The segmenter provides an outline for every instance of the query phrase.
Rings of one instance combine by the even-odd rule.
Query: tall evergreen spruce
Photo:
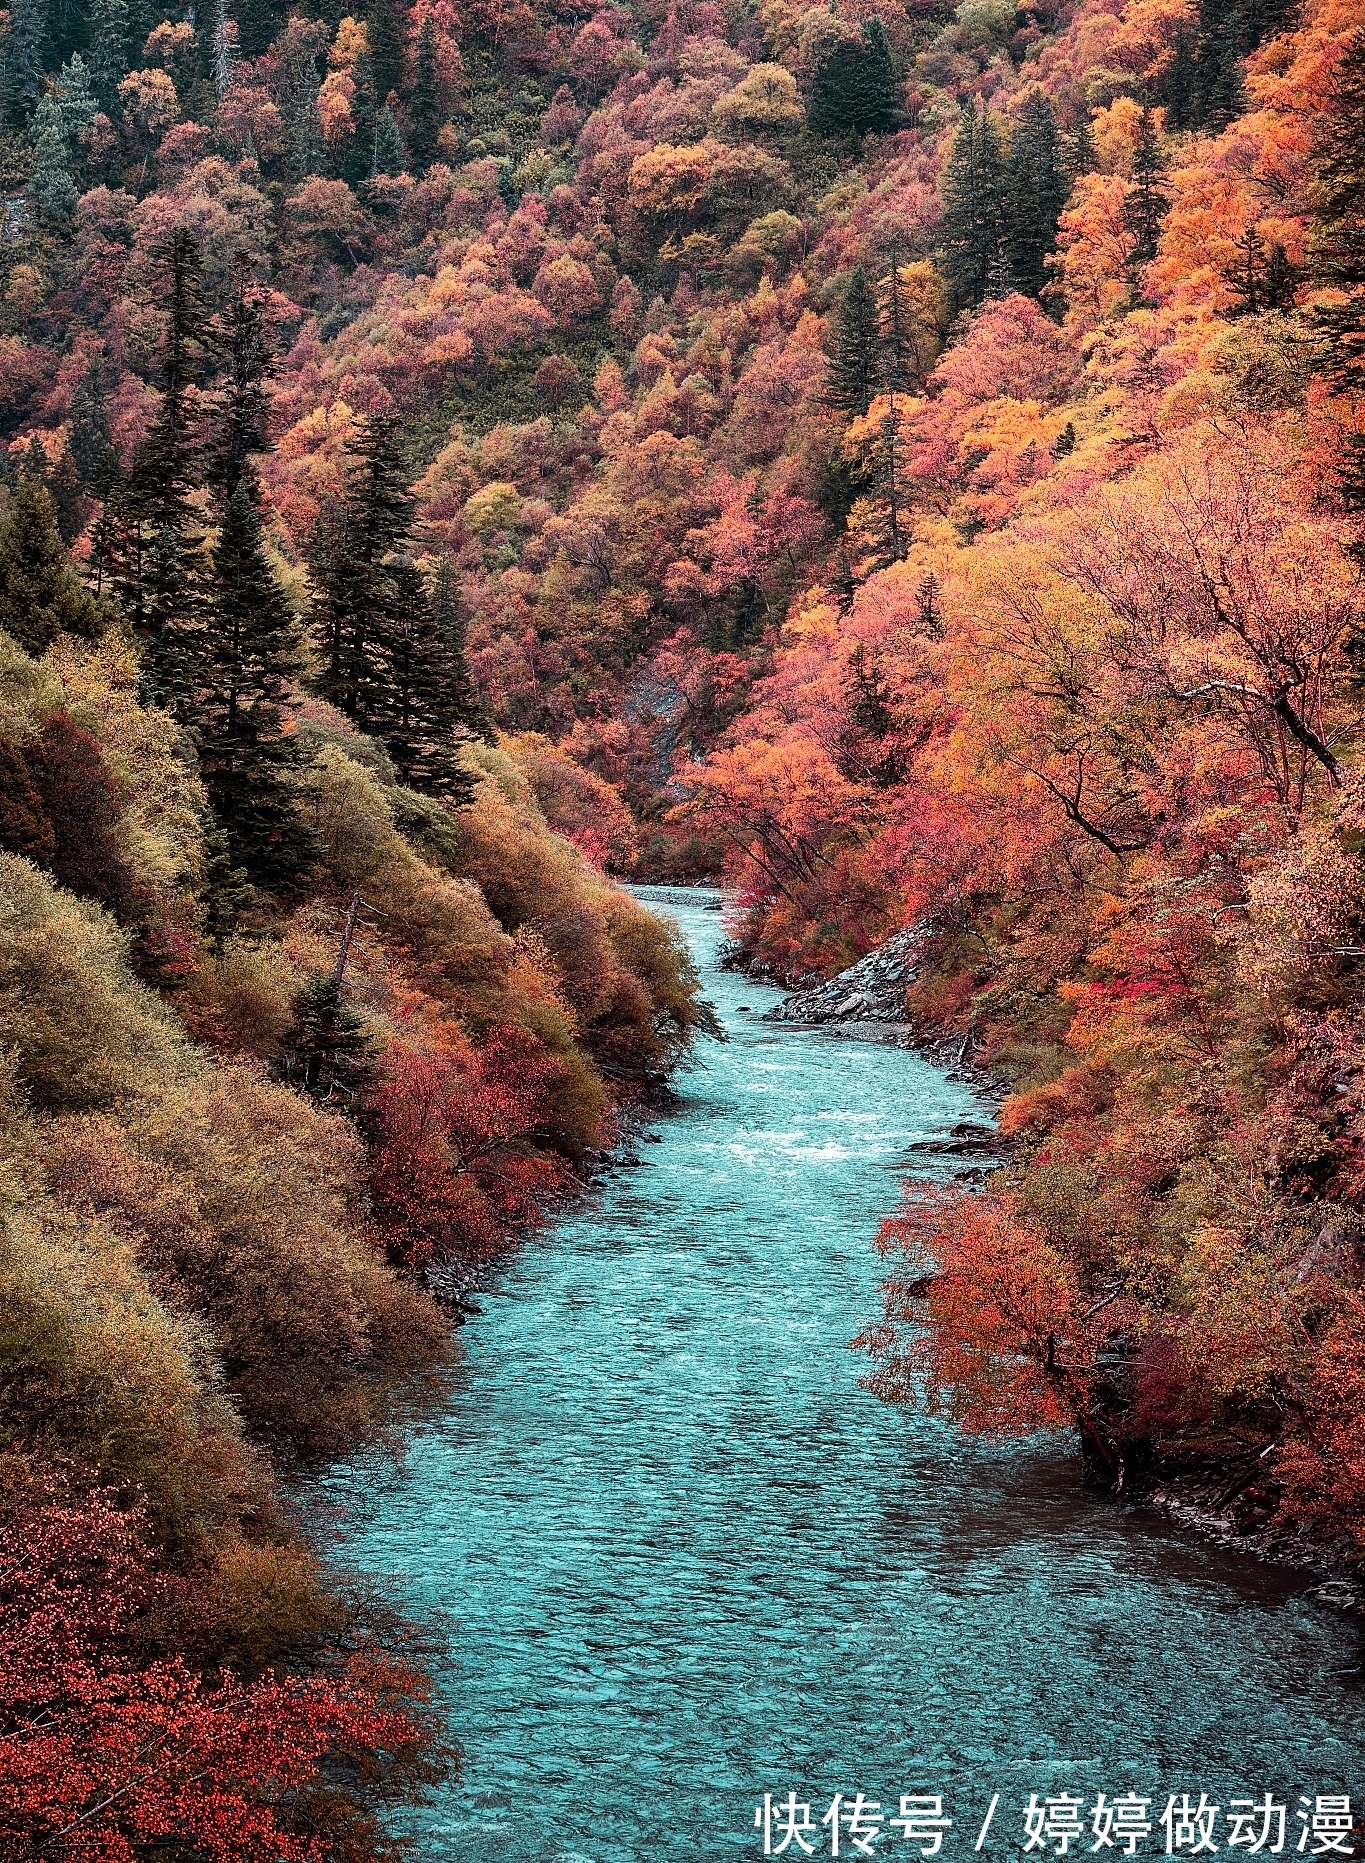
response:
[[[193,390],[203,375],[212,341],[198,245],[189,229],[180,226],[158,251],[168,302],[160,376],[160,409],[114,501],[112,579],[129,623],[142,646],[144,694],[152,702],[183,713],[191,699],[203,619],[204,531],[191,495],[202,482],[202,448]]]
[[[825,399],[829,405],[852,417],[865,416],[878,389],[880,336],[878,307],[864,271],[858,267],[851,275],[835,320],[833,349],[828,366]]]
[[[375,171],[375,140],[378,110],[374,94],[372,66],[368,53],[363,52],[357,56],[352,74],[356,90],[351,102],[351,112],[354,134],[346,159],[343,178],[354,187],[370,179]]]
[[[1054,245],[1058,221],[1068,192],[1061,155],[1060,142],[1051,106],[1042,90],[1036,87],[1027,96],[1014,130],[1007,179],[1009,218],[1009,260],[1015,288],[1031,296],[1039,296],[1046,281],[1046,259]]]
[[[1006,246],[1005,171],[998,135],[985,107],[969,101],[954,140],[943,178],[944,269],[957,310],[980,303],[998,277]]]
[[[295,760],[293,740],[281,731],[290,682],[298,667],[298,628],[264,552],[254,473],[243,474],[227,503],[213,551],[205,636],[199,659],[193,723],[201,770],[215,818],[227,837],[233,862],[255,884],[277,892],[295,880],[314,852],[293,808],[285,778]]]
[[[263,311],[263,295],[253,287],[247,259],[243,255],[235,267],[235,291],[221,322],[219,341],[225,368],[214,432],[208,447],[208,478],[229,500],[244,476],[253,473],[252,457],[271,450],[267,424],[271,404],[266,384],[275,371],[276,359]]]
[[[1316,277],[1342,295],[1342,302],[1318,308],[1314,318],[1325,340],[1328,382],[1336,392],[1365,399],[1365,30],[1357,30],[1337,68],[1330,105],[1319,120],[1315,141],[1316,213],[1312,258]],[[1350,510],[1365,514],[1365,438],[1353,431],[1345,441],[1340,471],[1344,497]],[[1364,539],[1356,553],[1365,561]]]
[[[417,40],[413,89],[408,108],[409,146],[415,174],[424,174],[438,153],[438,136],[441,126],[440,87],[436,56],[436,40],[433,17],[429,12],[423,20]]]
[[[372,76],[377,104],[382,108],[391,94],[402,90],[405,60],[404,36],[396,0],[372,0],[367,20],[368,42]]]
[[[1129,256],[1130,266],[1146,265],[1156,256],[1162,223],[1169,205],[1169,197],[1164,184],[1164,167],[1157,139],[1153,114],[1149,107],[1144,106],[1140,117],[1138,145],[1134,153],[1131,184],[1125,207],[1126,224],[1134,239],[1134,244]]]
[[[112,111],[117,97],[117,87],[128,68],[129,17],[127,0],[91,0],[89,11],[89,59],[92,89],[100,107],[107,112]]]
[[[276,35],[279,24],[278,16],[270,0],[237,0],[234,15],[238,28],[238,50],[244,58],[257,58],[268,49]]]
[[[70,224],[79,196],[71,171],[71,161],[68,143],[54,99],[50,94],[43,97],[34,120],[37,135],[36,148],[28,185],[29,202],[34,216],[40,226],[51,232],[64,232]]]
[[[922,386],[918,361],[918,351],[914,340],[901,272],[899,251],[893,247],[889,272],[878,293],[881,375],[892,392],[908,393]]]
[[[394,713],[390,651],[397,622],[396,597],[385,558],[407,554],[413,509],[398,445],[399,423],[391,417],[370,417],[358,457],[350,470],[343,507],[321,533],[310,570],[314,589],[314,628],[324,662],[314,689],[363,729],[382,736]]]
[[[266,384],[276,363],[258,294],[253,291],[243,262],[224,324],[225,383],[219,394],[215,430],[207,450],[207,473],[222,499],[222,520],[212,551],[193,701],[188,709],[210,804],[230,850],[227,871],[273,892],[287,888],[311,860],[314,849],[291,804],[286,777],[295,760],[295,744],[282,728],[290,684],[299,667],[299,628],[274,575],[264,549],[254,456],[268,450]]]
[[[458,805],[472,801],[475,783],[460,761],[459,743],[470,727],[467,665],[439,623],[423,577],[410,558],[403,557],[389,565],[389,578],[396,605],[390,645],[392,677],[392,713],[384,739],[404,785]]]
[[[398,124],[390,108],[386,105],[380,110],[376,124],[373,148],[372,175],[396,176],[404,172],[406,167],[406,157]]]
[[[881,19],[875,16],[865,24],[860,41],[851,36],[836,43],[817,64],[807,105],[807,122],[817,134],[828,137],[858,137],[866,133],[883,133],[893,125],[897,107],[896,79],[889,45]]]
[[[48,11],[46,0],[12,0],[8,25],[2,44],[4,95],[0,98],[6,123],[21,129],[32,117],[42,94],[44,45],[47,37]]]

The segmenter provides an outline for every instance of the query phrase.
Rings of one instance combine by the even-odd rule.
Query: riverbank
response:
[[[463,1777],[405,1826],[421,1861],[679,1863],[698,1854],[754,1855],[754,1806],[767,1790],[814,1798],[852,1785],[885,1802],[916,1780],[979,1813],[994,1791],[1103,1789],[1118,1761],[1144,1792],[1193,1778],[1216,1799],[1264,1773],[1268,1790],[1345,1788],[1358,1752],[1357,1702],[1344,1691],[1339,1629],[1293,1575],[1191,1542],[1156,1518],[1085,1493],[1077,1459],[1061,1439],[994,1445],[870,1397],[848,1343],[875,1305],[879,1266],[868,1244],[907,1170],[941,1182],[962,1162],[922,1148],[990,1115],[975,1093],[915,1052],[766,1020],[780,993],[718,965],[723,929],[710,901],[654,895],[679,918],[730,1040],[702,1043],[634,1152],[500,1269],[482,1316],[462,1333],[461,1375],[447,1402],[417,1429],[401,1465],[358,1464],[328,1479],[346,1565],[387,1579],[406,1611],[455,1613],[450,1667],[439,1675],[440,1705],[465,1756]],[[1276,1691],[1179,1687],[1188,1675],[1234,1673],[1252,1647]],[[985,1854],[1014,1854],[1018,1841],[1003,1819]]]
[[[1314,1575],[1319,1601],[1339,1611],[1359,1612],[1365,1599],[1359,1551],[1346,1536],[1316,1537],[1304,1524],[1283,1524],[1264,1478],[1265,1452],[1238,1450],[1221,1460],[1203,1455],[1195,1467],[1180,1468],[1177,1459],[1141,1444],[1136,1458],[1122,1457],[1117,1477],[1105,1478],[1092,1466],[1089,1478],[1125,1504],[1150,1508],[1182,1530],[1238,1555]],[[764,1020],[915,1049],[967,1083],[998,1113],[1010,1091],[1001,1074],[968,1061],[970,1034],[927,1028],[907,1015],[907,994],[918,982],[932,946],[933,926],[917,925],[904,929],[827,982],[790,992],[765,1013]],[[976,1122],[964,1122],[958,1130],[921,1148],[943,1157],[977,1156],[986,1167],[953,1171],[958,1184],[980,1185],[992,1169],[1004,1165],[1018,1149],[1014,1137]]]

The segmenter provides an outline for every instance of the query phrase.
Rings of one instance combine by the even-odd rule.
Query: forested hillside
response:
[[[992,1430],[1079,1427],[1095,1474],[1115,1486],[1203,1474],[1242,1521],[1358,1556],[1364,1544],[1365,779],[1359,773],[1365,546],[1365,39],[1353,0],[841,0],[644,0],[590,10],[548,0],[374,0],[364,13],[262,0],[14,0],[0,18],[0,1043],[1,1050],[0,1857],[364,1858],[386,1848],[372,1807],[441,1763],[400,1631],[330,1592],[280,1498],[278,1476],[374,1440],[450,1359],[450,1311],[431,1298],[530,1228],[707,1018],[685,951],[610,875],[728,881],[742,959],[789,983],[832,974],[897,928],[922,927],[906,1017],[1003,1079],[1014,1160],[984,1188],[917,1198],[883,1233],[893,1268],[870,1384]]]

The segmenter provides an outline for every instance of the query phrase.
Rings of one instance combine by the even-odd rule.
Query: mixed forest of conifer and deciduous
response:
[[[281,1496],[280,1478],[379,1438],[448,1361],[451,1312],[433,1299],[533,1225],[707,1018],[685,950],[611,876],[726,879],[745,960],[788,983],[828,976],[905,924],[923,928],[906,1016],[1002,1079],[1012,1162],[982,1188],[918,1195],[885,1228],[885,1315],[866,1330],[872,1388],[990,1430],[1079,1429],[1094,1473],[1114,1485],[1209,1473],[1240,1522],[1359,1561],[1365,1544],[1365,38],[1354,0],[620,0],[369,0],[207,0],[10,0],[0,35],[0,1858],[360,1859],[388,1853],[381,1808],[446,1765],[406,1631],[327,1582]]]

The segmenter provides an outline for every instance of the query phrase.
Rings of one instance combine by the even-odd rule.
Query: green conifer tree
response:
[[[61,124],[73,162],[78,165],[81,157],[80,136],[92,121],[98,108],[90,70],[84,58],[77,51],[62,67],[57,77],[56,95]]]
[[[402,91],[405,63],[405,41],[396,0],[372,0],[367,19],[369,53],[376,100],[381,107],[387,104],[390,94]]]
[[[126,75],[129,20],[127,0],[90,0],[89,17],[89,43],[91,87],[99,108],[110,114],[116,106],[118,82]]]
[[[3,71],[4,95],[0,99],[4,112],[4,121],[12,128],[25,128],[37,108],[42,94],[44,46],[48,36],[49,16],[48,0],[12,0],[3,43]]]
[[[828,365],[825,398],[827,404],[854,418],[865,415],[878,389],[880,332],[877,303],[861,266],[853,271],[835,319],[833,346]]]
[[[1316,126],[1314,157],[1316,171],[1315,222],[1311,254],[1314,276],[1341,298],[1339,302],[1321,305],[1313,315],[1324,341],[1327,381],[1335,392],[1365,402],[1365,30],[1355,32],[1337,66],[1329,104]],[[1365,514],[1365,436],[1348,428],[1340,461],[1342,491],[1349,510]],[[1365,541],[1362,537],[1357,554],[1365,563]]]
[[[233,865],[242,869],[251,883],[275,893],[293,883],[315,851],[293,807],[286,778],[296,759],[293,739],[281,731],[291,682],[299,666],[298,627],[265,555],[253,473],[243,473],[229,499],[213,549],[192,712],[192,730],[212,811],[228,840]]]
[[[109,600],[96,598],[80,581],[61,540],[54,501],[41,476],[25,472],[0,523],[0,626],[29,654],[41,656],[61,631],[89,639],[97,638],[114,622],[116,611]]]
[[[35,219],[45,231],[62,232],[69,226],[79,195],[70,167],[70,156],[57,103],[50,92],[42,100],[34,119],[37,136],[34,158],[28,185],[29,202]]]
[[[373,1046],[361,1018],[344,995],[344,981],[335,974],[316,976],[303,986],[295,1000],[293,1027],[285,1042],[285,1078],[315,1099],[350,1110],[373,1075]]]
[[[321,82],[315,59],[309,59],[301,75],[293,106],[288,119],[288,169],[291,180],[297,183],[326,171],[327,159],[318,107]]]
[[[375,170],[375,144],[378,112],[374,94],[371,62],[367,53],[360,53],[356,59],[352,75],[357,89],[350,105],[354,131],[344,166],[344,177],[354,188],[371,178]]]
[[[235,18],[238,28],[238,45],[241,55],[246,58],[256,58],[268,50],[279,28],[279,17],[271,0],[236,0]]]
[[[375,130],[372,174],[393,176],[406,172],[406,159],[401,134],[392,111],[386,105],[379,113]]]
[[[854,138],[867,133],[883,133],[893,125],[897,107],[897,89],[890,49],[881,20],[875,15],[865,26],[860,40],[849,35],[832,45],[816,66],[807,105],[807,120],[811,129],[819,136]]]
[[[1194,54],[1196,126],[1219,132],[1240,113],[1243,107],[1242,78],[1242,22],[1234,0],[1200,0],[1198,35]]]
[[[467,653],[467,625],[462,606],[459,571],[449,556],[442,554],[437,560],[431,595],[433,617],[444,641],[450,669],[449,674],[450,691],[460,722],[469,733],[491,744],[497,741],[496,725],[478,691],[469,668]]]
[[[150,702],[181,711],[192,695],[202,620],[202,587],[206,569],[203,529],[191,495],[203,479],[202,446],[192,389],[202,377],[210,351],[211,333],[202,280],[202,262],[195,236],[182,225],[158,250],[168,308],[160,368],[160,409],[119,490],[112,516],[111,576],[127,620],[142,647],[144,693]]]
[[[334,518],[319,533],[309,571],[314,593],[313,628],[323,662],[313,688],[364,729],[381,735],[393,714],[390,647],[397,619],[396,598],[386,567],[387,558],[408,553],[413,502],[399,454],[399,423],[391,417],[371,417],[348,477],[347,494]]]
[[[1068,191],[1063,169],[1059,138],[1051,106],[1044,92],[1036,85],[1026,98],[1013,133],[1007,179],[1009,231],[1008,249],[1014,288],[1037,298],[1047,281],[1046,260],[1055,243],[1057,225]]]
[[[429,12],[423,19],[417,40],[413,91],[408,106],[409,146],[415,174],[423,175],[436,157],[441,120],[440,82],[436,58],[436,37],[433,17]]]
[[[391,673],[390,717],[385,721],[384,741],[405,786],[457,805],[471,801],[474,781],[460,759],[460,744],[469,734],[468,671],[449,636],[439,623],[423,577],[409,557],[396,558],[386,566],[394,609],[388,644]]]
[[[1164,168],[1151,109],[1144,106],[1140,117],[1138,145],[1133,158],[1132,178],[1125,207],[1126,224],[1135,241],[1128,262],[1135,267],[1149,263],[1156,256],[1162,223],[1169,206],[1169,197],[1164,184]]]
[[[956,309],[970,308],[982,300],[999,273],[1007,232],[1004,165],[996,129],[984,106],[967,103],[944,172],[942,188],[945,245],[943,267]]]
[[[1088,111],[1083,111],[1067,144],[1065,173],[1069,191],[1079,177],[1095,170],[1098,158],[1090,123]]]

